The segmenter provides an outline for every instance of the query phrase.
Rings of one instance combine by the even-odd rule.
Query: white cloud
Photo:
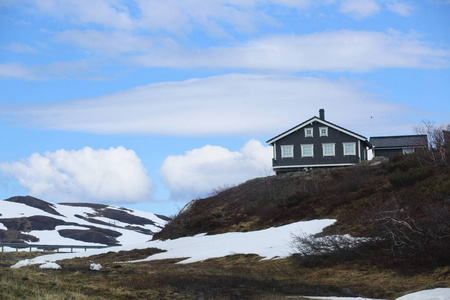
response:
[[[213,189],[222,187],[235,185],[243,182],[249,179],[264,175],[271,170],[272,147],[264,146],[258,141],[254,140],[249,140],[239,152],[232,152],[222,147],[208,145],[201,148],[188,151],[183,155],[173,156],[167,157],[162,166],[160,171],[163,182],[169,189],[171,194],[171,198],[175,200],[190,200],[196,197],[208,195]]]
[[[339,11],[342,13],[350,16],[357,19],[362,19],[379,12],[379,6],[375,0],[345,0],[340,4]]]
[[[122,147],[96,150],[87,147],[80,150],[47,152],[43,154],[34,153],[28,158],[18,161],[0,164],[0,170],[4,175],[16,178],[22,186],[29,190],[29,194],[39,197],[54,199],[58,201],[97,202],[140,202],[149,201],[154,188],[151,180],[147,177],[146,170],[134,151],[126,149]]]
[[[225,0],[212,1],[192,0],[138,0],[132,1],[108,0],[38,0],[33,2],[37,11],[66,20],[72,23],[80,25],[98,25],[103,27],[124,30],[133,30],[156,31],[162,30],[173,33],[188,33],[195,28],[221,36],[227,26],[238,32],[255,32],[257,24],[274,22],[267,12],[267,6],[274,5],[302,9],[309,7],[311,0]]]
[[[39,79],[32,68],[27,67],[20,64],[0,64],[0,78],[24,79],[29,80],[34,80]]]
[[[167,82],[138,87],[130,90],[98,97],[36,106],[13,106],[3,108],[2,113],[25,125],[50,129],[99,133],[106,134],[142,134],[184,136],[247,136],[251,137],[278,133],[316,114],[319,108],[324,108],[329,112],[330,120],[351,130],[358,128],[360,134],[367,134],[369,126],[366,122],[371,115],[378,120],[377,128],[385,127],[386,132],[391,132],[394,124],[405,124],[411,127],[405,120],[416,113],[404,106],[378,100],[376,95],[367,92],[360,83],[346,80],[332,80],[301,77],[231,74],[200,79],[195,79],[179,82]]]
[[[288,35],[268,36],[252,40],[240,45],[231,47],[216,47],[205,49],[186,50],[180,47],[173,47],[169,50],[156,48],[150,53],[132,58],[133,63],[143,66],[152,67],[162,67],[185,68],[195,67],[228,68],[239,68],[261,70],[298,71],[342,71],[363,72],[383,68],[440,68],[449,66],[450,51],[446,49],[435,49],[428,43],[398,32],[394,34],[377,32],[340,30],[303,35]]]
[[[56,41],[74,44],[88,49],[110,54],[133,53],[146,50],[147,51],[151,50],[153,44],[152,40],[146,37],[139,36],[135,36],[126,32],[120,31],[105,32],[101,31],[91,30],[82,31],[76,30],[68,30],[54,36]]]
[[[119,1],[121,0],[36,0],[33,3],[41,13],[45,13],[57,17],[65,19],[72,23],[85,25],[88,24],[93,24],[102,26],[106,28],[112,28],[132,30],[135,26],[133,21],[130,17],[129,9]]]
[[[11,43],[6,46],[2,47],[2,48],[18,53],[29,53],[27,54],[35,53],[37,52],[36,48],[23,44],[15,43]]]
[[[400,3],[394,2],[392,3],[387,3],[386,5],[389,10],[400,15],[405,17],[409,17],[412,13],[414,9],[413,7],[407,4],[403,3]]]

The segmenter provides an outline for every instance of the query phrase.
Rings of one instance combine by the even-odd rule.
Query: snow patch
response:
[[[214,235],[197,235],[193,237],[185,237],[173,240],[159,241],[151,241],[149,245],[167,251],[165,252],[156,254],[146,259],[138,261],[147,261],[163,259],[180,258],[187,258],[179,263],[191,263],[205,260],[210,258],[214,258],[237,254],[257,254],[265,259],[284,258],[292,255],[292,235],[301,232],[311,235],[321,232],[326,227],[333,224],[336,220],[326,219],[321,220],[317,220],[298,222],[283,226],[270,228],[263,230],[248,232],[232,232]]]
[[[302,298],[311,299],[330,300],[368,300],[385,300],[383,299],[368,298],[364,297],[365,298],[359,297],[340,297],[328,296],[324,297],[318,296],[301,296]]]
[[[92,261],[88,262],[90,263],[90,270],[94,271],[98,271],[102,268],[101,264],[95,263]]]
[[[48,262],[39,266],[40,269],[62,269],[61,266],[56,263],[52,262]]]
[[[437,289],[425,290],[405,295],[401,297],[396,299],[397,300],[449,300],[450,298],[450,288],[435,288]]]

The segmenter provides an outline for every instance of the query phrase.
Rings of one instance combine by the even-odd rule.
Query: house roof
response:
[[[291,134],[300,129],[309,125],[314,122],[318,122],[323,124],[324,125],[345,133],[356,138],[361,140],[366,143],[366,145],[370,148],[372,148],[372,146],[369,142],[365,137],[344,128],[330,122],[324,120],[317,117],[313,117],[298,125],[282,133],[267,141],[268,144],[272,144],[278,140],[286,136]]]
[[[402,135],[400,136],[390,136],[370,137],[370,143],[376,148],[391,148],[412,147],[426,147],[428,142],[427,139],[427,135]]]

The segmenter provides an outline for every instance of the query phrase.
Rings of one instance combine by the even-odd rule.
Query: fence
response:
[[[5,247],[15,248],[16,252],[20,249],[29,248],[31,253],[33,248],[46,250],[51,251],[55,251],[59,252],[59,249],[71,249],[71,252],[73,252],[73,249],[85,249],[85,251],[88,249],[99,249],[108,247],[110,246],[104,246],[72,245],[56,245],[36,244],[14,243],[0,243],[0,246],[3,253]]]

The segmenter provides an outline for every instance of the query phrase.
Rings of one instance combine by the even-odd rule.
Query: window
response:
[[[343,143],[344,156],[347,155],[356,155],[356,143]]]
[[[313,128],[305,128],[305,137],[313,137]]]
[[[293,145],[283,145],[285,146],[281,146],[281,157],[284,158],[293,158]]]
[[[412,148],[405,148],[403,149],[402,150],[403,154],[409,154],[414,153],[414,149]]]
[[[313,145],[301,145],[302,158],[303,157],[314,157]]]
[[[323,148],[323,156],[335,156],[335,144],[322,144]]]
[[[328,136],[328,128],[326,127],[320,127],[319,130],[321,138],[323,136]]]

